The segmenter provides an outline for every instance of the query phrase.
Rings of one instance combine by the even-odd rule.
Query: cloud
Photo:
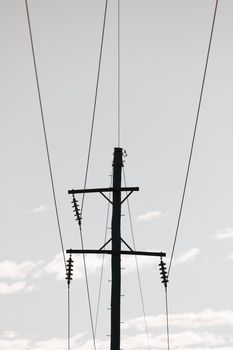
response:
[[[203,330],[199,331],[187,330],[170,334],[170,342],[172,350],[228,350],[232,349],[232,337],[224,334],[215,333],[208,332]],[[28,338],[23,338],[18,335],[14,338],[7,338],[3,336],[0,340],[0,350],[64,350],[67,346],[67,339],[56,337],[39,341],[34,341]],[[122,335],[121,344],[123,348],[130,350],[144,350],[148,349],[146,334],[137,331],[135,334],[125,335],[127,334]],[[93,341],[87,338],[87,333],[82,333],[71,337],[71,350],[79,349],[80,350],[88,350],[93,348]],[[167,348],[167,341],[166,334],[164,331],[159,334],[154,332],[149,335],[151,349],[163,350]],[[101,339],[96,339],[96,349],[109,350],[109,339],[99,340]]]
[[[21,291],[27,292],[28,293],[34,290],[36,286],[32,285],[27,285],[26,281],[20,281],[15,283],[9,284],[5,282],[4,283],[0,283],[0,295],[12,295],[17,293]]]
[[[199,248],[194,248],[185,252],[180,255],[175,259],[174,260],[174,265],[184,264],[186,263],[190,263],[196,259],[196,258],[200,253],[200,252]]]
[[[29,214],[35,214],[39,213],[48,212],[50,208],[47,206],[43,205],[39,205],[39,206],[32,209],[26,209],[26,211],[25,212]]]
[[[63,255],[64,254],[60,253],[55,255],[51,262],[50,262],[41,269],[38,273],[36,277],[40,277],[43,273],[49,274],[53,274],[57,280],[63,280],[65,279],[65,275]],[[91,254],[85,257],[86,264],[88,274],[93,274],[95,273],[101,268],[102,264],[102,257],[98,255],[91,255]],[[84,278],[83,260],[82,255],[78,255],[74,254],[72,257],[74,264],[73,279],[77,279]]]
[[[5,331],[0,333],[2,334],[0,335],[2,338],[9,339],[13,339],[17,337],[18,337],[18,333],[17,333],[13,331]]]
[[[156,219],[161,219],[163,215],[162,211],[150,211],[152,212],[148,212],[142,215],[140,215],[137,217],[138,221],[150,221]]]
[[[47,264],[39,271],[38,272],[36,276],[35,274],[35,277],[39,277],[44,273],[50,274],[54,274],[56,279],[59,280],[65,279],[64,262],[62,253],[58,253],[60,254],[55,254],[54,259],[53,257],[52,261]]]
[[[37,262],[26,261],[21,263],[17,263],[13,261],[5,260],[7,261],[4,261],[0,262],[0,278],[20,279],[24,279],[33,274],[43,263],[43,261],[41,260]]]
[[[231,254],[228,256],[227,257],[228,260],[233,260],[233,254]]]
[[[229,239],[233,238],[233,228],[224,228],[226,229],[222,229],[218,230],[217,234],[215,236],[216,239],[220,240]]]
[[[221,346],[228,341],[221,335],[214,334],[207,332],[202,332],[184,331],[177,333],[170,333],[170,345],[172,349],[181,350],[187,350],[190,346],[190,349],[196,349],[197,346],[203,348],[201,349],[206,349],[206,347],[211,347],[212,350],[214,346],[219,350],[221,350]],[[145,334],[137,334],[123,339],[122,346],[130,350],[143,349],[147,349],[148,347],[145,341]],[[166,334],[161,334],[159,335],[150,335],[150,347],[154,349],[167,349],[167,338]]]
[[[138,264],[139,269],[145,268],[149,266],[158,266],[158,258],[147,256],[139,256],[136,258],[134,257],[136,256],[131,256],[123,255],[121,259],[122,261],[122,267],[124,267],[123,273],[129,273],[135,271]],[[137,266],[136,264],[136,260],[137,258]]]
[[[10,331],[1,333],[0,344],[0,350],[63,350],[67,348],[67,339],[61,338],[56,337],[45,340],[38,341],[34,342],[32,339],[28,338],[21,337],[17,334],[13,332]],[[87,333],[81,333],[77,335],[70,338],[71,350],[78,349],[83,350],[86,348],[79,345],[83,344],[89,345],[89,350],[92,346],[91,341],[86,341],[82,339]],[[12,333],[12,337],[9,337],[7,333]]]
[[[57,253],[50,262],[46,263],[42,260],[35,262],[29,260],[19,263],[12,261],[8,260],[0,262],[0,278],[15,280],[20,280],[19,282],[11,284],[7,283],[0,283],[0,294],[5,295],[10,294],[14,294],[22,290],[29,293],[35,290],[36,286],[33,284],[28,284],[27,280],[30,278],[37,279],[47,275],[53,275],[57,281],[65,281],[65,277],[66,277],[64,264],[63,255],[62,253]],[[102,264],[102,256],[96,255],[89,255],[85,257],[86,261],[87,270],[88,274],[95,274],[101,268]],[[74,270],[73,279],[83,279],[85,275],[84,273],[83,260],[82,255],[73,255],[74,265]],[[110,261],[106,259],[107,263]]]
[[[229,310],[217,311],[210,309],[206,309],[201,312],[197,313],[169,314],[169,325],[175,327],[189,329],[195,329],[207,327],[228,326],[233,327],[233,311]],[[147,324],[149,329],[154,329],[166,326],[166,316],[163,314],[156,316],[147,316]],[[129,329],[139,331],[143,331],[145,328],[144,318],[142,317],[137,318],[126,321],[123,327],[126,329]]]

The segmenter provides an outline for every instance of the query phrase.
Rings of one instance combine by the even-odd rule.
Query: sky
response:
[[[195,120],[215,2],[211,0],[121,0],[121,59],[120,84],[121,147],[127,151],[124,166],[128,186],[139,186],[140,190],[129,198],[137,250],[165,251],[169,262],[175,231]],[[0,240],[0,350],[67,350],[67,288],[47,162],[27,21],[25,4],[24,0],[0,0],[0,155],[1,163]],[[233,312],[231,275],[233,264],[233,161],[233,98],[233,41],[232,0],[220,0],[218,10],[190,173],[175,253],[169,280],[168,293],[170,328],[170,348],[176,350],[230,350],[233,346]],[[104,7],[104,0],[28,0],[44,113],[63,239],[65,248],[81,248],[77,223],[73,215],[68,190],[83,187],[96,80]],[[87,187],[108,187],[111,179],[113,150],[117,145],[117,1],[109,0],[92,149]],[[148,346],[134,258],[122,258],[122,349],[147,350]],[[158,269],[159,259],[143,258],[138,259],[151,350],[166,350],[165,296]],[[71,285],[71,349],[94,350],[92,339],[82,258],[74,256],[74,279]],[[85,248],[98,249],[104,241],[107,212],[107,201],[97,193],[85,196],[82,224]],[[96,340],[97,349],[109,349],[110,317],[110,259],[105,257],[102,290]],[[93,315],[95,320],[102,257],[90,256],[87,261]],[[122,237],[132,246],[132,240],[128,211],[125,204],[122,209]]]

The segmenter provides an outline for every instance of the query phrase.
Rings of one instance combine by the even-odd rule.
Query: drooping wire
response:
[[[105,254],[103,254],[102,259],[101,269],[99,285],[99,290],[98,294],[97,307],[95,323],[95,338],[97,333],[98,320],[99,316],[99,312],[101,296],[102,289],[103,275],[104,266]],[[107,209],[106,220],[104,236],[104,244],[106,244],[107,240],[107,236],[109,220],[110,208],[110,202],[108,201]],[[111,200],[111,195],[112,193],[110,191],[109,196],[109,200]],[[112,174],[111,177],[110,186],[111,188],[112,180]]]
[[[103,22],[101,40],[99,57],[97,75],[95,91],[94,100],[93,110],[92,115],[91,128],[90,132],[88,149],[86,167],[84,181],[84,189],[86,189],[89,168],[91,153],[95,120],[97,101],[99,84],[101,67],[104,41],[105,31],[107,12],[108,4],[108,0],[106,0],[105,3],[104,15]],[[94,348],[96,350],[95,334],[92,309],[90,293],[87,270],[86,261],[85,255],[83,253],[83,264],[84,268],[85,280],[87,292],[89,310],[91,326],[92,335]],[[80,237],[82,250],[84,250],[84,242],[82,230],[82,226],[80,224],[79,227]],[[81,208],[81,213],[83,213],[84,202],[85,196],[85,192],[82,197]]]
[[[168,303],[168,291],[166,286],[165,288],[165,299],[166,315],[166,322],[167,336],[167,340],[168,350],[170,350],[170,340],[169,333],[170,335],[169,328],[169,318]]]
[[[202,100],[205,83],[210,53],[215,24],[216,17],[218,5],[218,0],[216,0],[211,29],[207,53],[204,70],[201,87],[198,104],[195,123],[193,135],[192,139],[190,152],[188,162],[185,178],[184,184],[181,201],[178,217],[178,219],[176,227],[174,240],[169,264],[168,273],[168,277],[170,274],[170,272],[174,255],[180,224],[183,208],[186,191],[189,175],[191,163],[193,152],[195,141],[197,129],[199,118]]]
[[[137,275],[138,282],[141,301],[142,310],[143,314],[145,330],[146,334],[147,342],[148,349],[150,350],[150,344],[148,327],[146,314],[144,300],[143,294],[142,285],[139,268],[138,264],[138,260],[136,255],[135,254],[135,259]],[[130,205],[128,197],[126,201],[127,203],[128,214],[129,216],[130,228],[132,239],[133,247],[135,251],[136,249],[136,245],[135,241],[133,225],[131,212]],[[125,187],[127,187],[125,171],[123,167],[123,173],[124,183]]]
[[[60,221],[58,208],[55,188],[54,179],[52,168],[51,159],[49,149],[48,139],[46,129],[46,124],[45,122],[43,106],[41,92],[39,80],[37,65],[35,50],[32,32],[32,30],[28,2],[29,1],[25,0],[26,9],[28,26],[30,38],[30,42],[31,46],[33,60],[35,76],[36,80],[37,90],[39,102],[41,118],[42,122],[44,138],[46,150],[48,164],[51,184],[52,188],[53,199],[55,208],[56,218],[57,222],[60,241],[63,256],[64,264],[64,268],[66,265],[66,263],[64,246]]]
[[[88,150],[87,157],[86,168],[84,182],[84,190],[86,187],[90,160],[92,145],[93,136],[95,119],[98,93],[99,84],[101,67],[103,51],[104,39],[105,33],[106,21],[108,5],[108,0],[106,0],[105,3],[104,15],[103,22],[102,32],[100,48],[99,58],[97,75],[95,91],[94,102],[92,116],[91,129],[90,133]],[[81,207],[81,212],[83,212],[83,210],[85,194],[83,194],[82,202]]]
[[[87,293],[88,302],[90,319],[91,325],[92,336],[94,349],[96,350],[95,332],[94,329],[93,316],[91,304],[90,291],[87,271],[85,254],[82,254],[83,260],[84,270],[85,278]],[[78,221],[80,235],[82,242],[82,248],[84,251],[84,247],[82,237],[83,237],[81,221],[81,215],[77,200],[73,194],[73,198],[72,202],[74,210],[76,220]]]
[[[121,9],[120,4],[120,0],[118,0],[118,44],[117,42],[118,50],[118,60],[117,58],[118,64],[118,124],[117,128],[118,132],[118,147],[120,147],[120,126],[121,128],[120,121],[120,101],[121,103],[120,96],[121,98],[120,93],[120,67],[121,69],[120,64],[120,48],[121,50],[120,43],[120,27],[121,29],[120,22],[120,11]]]
[[[68,333],[68,350],[70,350],[70,346],[71,330],[71,314],[70,309],[71,311],[70,298],[70,285],[68,285],[67,290],[68,295],[67,296],[68,300],[67,311],[68,329],[67,331]]]

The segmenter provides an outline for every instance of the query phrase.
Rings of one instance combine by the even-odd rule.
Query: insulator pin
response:
[[[70,283],[72,279],[73,273],[72,274],[73,270],[73,262],[71,254],[68,260],[67,259],[66,270],[66,279],[69,286],[70,284]]]
[[[81,226],[81,221],[82,219],[79,207],[78,202],[73,193],[73,199],[71,203],[73,204],[72,207],[73,209],[74,207],[73,213],[74,211],[75,218],[78,222],[79,226]]]
[[[162,257],[161,260],[159,264],[159,268],[161,277],[161,281],[164,285],[166,289],[167,287],[167,285],[169,281],[168,278],[167,270],[166,265],[167,264],[163,262]]]

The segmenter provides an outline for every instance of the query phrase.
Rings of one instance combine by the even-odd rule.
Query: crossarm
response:
[[[122,250],[119,252],[118,252],[111,250],[96,250],[86,249],[84,250],[70,249],[65,251],[67,252],[65,253],[72,254],[108,254],[113,255],[113,254],[132,255],[151,256],[161,257],[165,257],[166,255],[166,253],[162,252],[158,252],[140,251],[128,251]]]

